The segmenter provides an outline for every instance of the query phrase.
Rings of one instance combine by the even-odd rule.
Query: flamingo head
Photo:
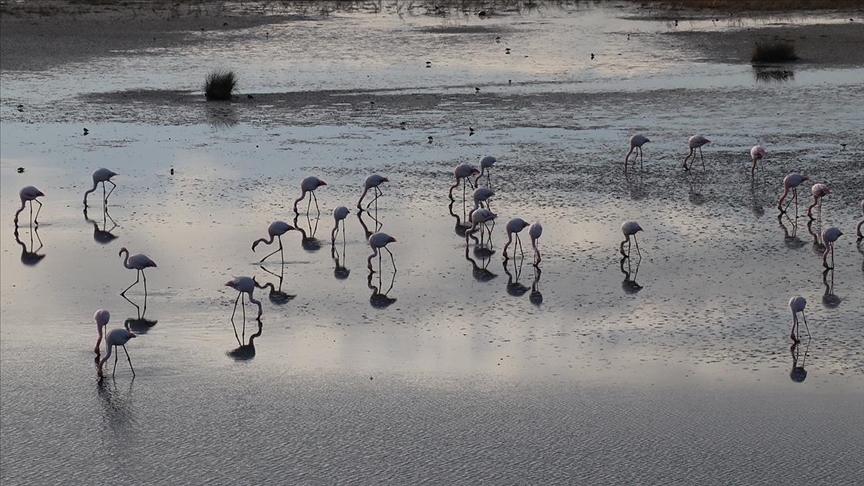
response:
[[[322,186],[326,186],[327,184],[326,182],[322,180],[318,180],[317,184],[319,187]]]
[[[119,250],[118,256],[122,256],[122,255],[124,251],[128,253],[128,252],[127,248],[123,247]]]

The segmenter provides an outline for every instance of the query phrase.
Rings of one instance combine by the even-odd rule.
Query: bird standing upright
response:
[[[144,273],[144,268],[157,267],[156,263],[144,254],[137,254],[130,256],[127,248],[124,247],[120,249],[118,256],[122,256],[125,251],[126,255],[123,263],[125,268],[130,269],[134,269],[137,271],[136,276],[136,281],[124,290],[120,295],[124,295],[129,289],[138,283],[141,277],[143,276],[145,297],[147,293],[146,276]]]
[[[261,238],[253,242],[252,247],[253,253],[259,243],[263,243],[269,245],[273,243],[274,237],[278,239],[279,248],[262,258],[259,262],[260,263],[277,252],[280,252],[282,264],[284,264],[284,259],[283,244],[280,236],[295,228],[283,221],[275,221],[269,225],[268,230],[269,239]]]
[[[828,186],[824,184],[818,183],[813,185],[811,189],[811,193],[814,199],[810,206],[808,206],[808,217],[811,219],[815,219],[812,215],[812,209],[818,205],[821,213],[821,201],[822,197],[830,194],[831,192]]]
[[[18,217],[20,213],[25,207],[26,202],[30,202],[30,212],[31,222],[38,225],[38,215],[41,210],[42,203],[35,198],[39,197],[43,197],[45,194],[34,186],[26,186],[19,191],[19,195],[21,202],[21,207],[15,212],[14,223],[17,228],[18,224]],[[39,206],[35,217],[34,219],[32,209],[34,200]]]
[[[85,192],[83,203],[86,209],[87,205],[87,199],[89,194],[95,191],[99,183],[102,183],[103,191],[103,203],[107,205],[107,199],[116,187],[116,184],[109,179],[118,174],[106,168],[100,168],[93,172],[92,176],[93,182],[93,187]],[[112,183],[112,189],[106,193],[105,183]]]
[[[633,240],[636,244],[637,252],[641,258],[641,252],[638,245],[638,241],[636,238],[636,233],[643,230],[637,222],[633,221],[629,221],[622,224],[621,229],[626,239],[621,242],[620,247],[620,253],[625,257],[629,258],[630,254],[630,238],[632,235]],[[625,243],[628,245],[628,249],[625,254],[623,247]]]
[[[376,203],[376,211],[377,209],[377,199],[382,193],[379,187],[383,182],[389,182],[389,179],[378,174],[372,174],[365,179],[363,192],[357,203],[357,208],[362,211],[364,209],[361,205],[369,189],[374,189],[375,197],[367,204],[366,209],[374,202]]]
[[[297,208],[297,204],[305,198],[307,192],[311,194],[311,196],[307,205],[307,215],[311,207],[311,203],[314,199],[316,205],[316,209],[320,215],[320,209],[317,202],[317,198],[314,191],[319,187],[327,184],[326,182],[314,176],[305,177],[301,182],[301,196],[295,200],[293,209],[296,215],[300,213]]]
[[[688,145],[690,150],[687,156],[685,156],[683,163],[683,167],[685,170],[689,170],[687,163],[688,159],[692,156],[695,161],[695,151],[698,147],[700,156],[704,170],[704,158],[701,147],[704,145],[711,143],[712,142],[703,136],[699,135],[694,135],[688,139]]]
[[[640,160],[640,170],[642,167],[642,161],[643,157],[642,152],[642,146],[646,143],[651,141],[648,138],[640,134],[636,134],[638,135],[633,135],[630,139],[630,148],[628,152],[625,157],[625,173],[628,167],[629,156],[635,151],[637,156],[634,156],[634,168],[635,166],[635,157],[638,156]]]

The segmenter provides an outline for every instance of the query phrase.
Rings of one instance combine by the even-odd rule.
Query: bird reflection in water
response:
[[[357,214],[358,219],[364,231],[365,237],[367,241],[372,234],[380,231],[383,225],[380,221],[366,211],[359,211]],[[364,219],[364,214],[374,221],[374,231],[371,231],[367,225]]]
[[[381,273],[377,271],[378,279],[377,286],[373,284],[373,275],[377,272],[369,272],[367,279],[367,287],[373,291],[370,297],[370,304],[375,308],[383,309],[388,307],[398,299],[389,296],[389,292],[392,291],[395,281],[396,272],[394,271],[392,275],[390,284],[387,290],[383,293],[379,291],[383,286]]]
[[[463,213],[462,217],[454,212],[453,207],[456,201],[452,201],[448,206],[449,214],[456,220],[455,229],[454,228],[455,234],[461,238],[465,238],[466,234],[466,231],[470,228],[470,224],[465,224],[461,221],[467,219],[465,206],[463,203]]]
[[[308,213],[306,216],[307,223],[307,227],[300,226],[298,223],[299,219],[299,215],[296,215],[293,221],[294,225],[294,229],[301,233],[301,245],[304,250],[308,252],[314,252],[320,250],[322,246],[322,242],[315,237],[318,226],[319,218],[315,218],[313,223]]]
[[[519,278],[521,277],[522,267],[524,260],[524,255],[522,258],[514,257],[513,259],[514,272],[510,272],[507,258],[503,262],[503,268],[508,278],[506,289],[508,294],[515,297],[522,297],[530,288],[519,282]],[[515,279],[513,274],[515,272]]]
[[[279,266],[280,271],[278,274],[262,265],[259,267],[264,271],[278,279],[278,287],[271,282],[269,282],[262,284],[257,284],[258,288],[265,289],[269,288],[268,299],[273,303],[277,305],[283,305],[296,297],[296,295],[288,294],[282,291],[282,287],[284,279],[284,270],[285,266],[284,263]]]
[[[133,402],[132,397],[133,385],[135,381],[134,374],[123,391],[119,389],[115,380],[110,380],[110,382],[106,382],[104,376],[99,376],[97,380],[97,393],[100,397],[103,409],[103,418],[105,422],[111,430],[127,427],[134,418],[132,407]]]
[[[242,344],[238,347],[227,352],[227,355],[237,361],[245,361],[254,358],[256,354],[256,350],[254,342],[256,338],[260,337],[263,331],[263,324],[261,320],[257,318],[257,331],[253,334],[250,337],[247,344]]]
[[[635,269],[633,269],[630,258],[625,256],[620,259],[620,270],[624,275],[624,279],[622,282],[622,288],[626,294],[634,294],[639,292],[643,287],[636,282],[637,275],[641,264],[641,257],[637,259]]]
[[[635,201],[643,199],[645,195],[644,188],[644,178],[642,172],[630,173],[625,170],[625,178],[630,199]]]
[[[809,220],[807,224],[807,231],[813,238],[811,251],[815,255],[820,257],[824,254],[825,247],[820,237],[821,235],[821,214],[818,218]],[[815,230],[814,227],[814,221],[815,223]]]
[[[143,305],[141,306],[131,300],[125,295],[121,296],[136,308],[137,317],[129,317],[125,319],[124,327],[136,334],[145,334],[154,326],[158,323],[158,320],[148,319],[145,316],[147,309],[147,296],[145,293]]]
[[[797,237],[798,224],[783,213],[778,215],[777,220],[780,227],[784,232],[784,243],[787,248],[795,250],[799,249],[806,245],[806,242]],[[791,233],[784,220],[791,226]]]
[[[38,253],[44,246],[38,234],[38,228],[31,225],[30,228],[29,237],[30,241],[29,246],[21,241],[19,234],[19,228],[16,226],[14,234],[17,244],[21,246],[21,255],[20,257],[21,263],[27,266],[33,266],[39,263],[47,255]],[[34,249],[35,244],[34,239],[40,243],[38,247]]]
[[[764,216],[765,212],[764,206],[763,195],[759,182],[752,180],[750,185],[751,211],[757,218]]]
[[[465,251],[465,257],[472,265],[472,276],[478,281],[483,282],[490,281],[498,276],[487,269],[491,261],[491,257],[493,253],[489,253],[488,251],[478,251],[475,249],[475,254],[481,261],[482,265],[478,265],[477,261],[470,257],[469,246],[466,242]]]
[[[698,206],[702,205],[707,201],[703,193],[704,177],[705,177],[704,173],[696,173],[692,172],[688,172],[689,180],[689,187],[688,198],[691,203]]]
[[[534,279],[532,283],[531,290],[529,295],[529,299],[531,303],[538,307],[542,304],[543,300],[543,296],[539,288],[540,279],[542,272],[539,266],[534,265]]]
[[[338,280],[344,280],[348,278],[350,274],[350,270],[345,265],[344,260],[346,253],[346,246],[344,240],[343,243],[341,253],[334,243],[331,247],[331,256],[334,261],[335,266],[334,269],[334,277]]]
[[[807,376],[807,372],[805,369],[805,364],[809,349],[811,339],[808,337],[808,338],[804,347],[803,357],[801,354],[801,349],[800,342],[796,342],[791,345],[790,350],[792,358],[792,367],[789,374],[790,379],[794,382],[799,383],[803,382]]]
[[[823,270],[823,283],[825,290],[822,299],[823,305],[827,308],[835,308],[839,306],[842,301],[842,299],[834,293],[834,268]]]
[[[84,207],[83,214],[86,222],[92,224],[93,228],[93,239],[98,243],[104,245],[111,242],[118,237],[111,232],[117,227],[116,221],[112,218],[108,212],[108,207],[104,205],[102,210],[103,220],[101,228],[97,220],[93,220],[88,217],[88,210],[86,206]],[[111,221],[112,225],[109,230],[107,225],[107,221]]]

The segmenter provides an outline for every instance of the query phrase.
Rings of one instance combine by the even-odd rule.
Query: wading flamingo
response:
[[[92,176],[93,182],[93,187],[85,192],[83,203],[86,209],[87,205],[87,199],[89,194],[95,191],[99,183],[102,183],[103,191],[103,202],[107,205],[107,199],[116,187],[116,184],[109,179],[118,174],[106,168],[101,168],[93,172]],[[112,183],[112,189],[106,193],[105,183]]]
[[[813,220],[812,211],[814,207],[819,206],[820,213],[821,215],[821,201],[822,197],[830,194],[831,192],[828,186],[824,184],[818,183],[813,185],[811,189],[811,193],[814,199],[810,206],[808,206],[808,217]]]
[[[106,354],[99,364],[98,377],[103,378],[103,368],[104,364],[110,357],[115,347],[122,346],[127,357],[133,376],[135,376],[134,368],[131,362],[131,358],[126,347],[126,343],[131,339],[136,337],[136,335],[124,328],[118,328],[110,331],[105,338],[106,350]],[[118,355],[115,353],[115,361],[112,373],[112,377],[116,371],[116,368]]]
[[[21,202],[21,207],[15,212],[14,223],[17,228],[18,222],[18,217],[21,211],[23,211],[27,202],[30,202],[30,212],[31,222],[38,225],[38,215],[41,210],[42,203],[35,198],[39,197],[43,197],[44,193],[33,186],[26,186],[19,191],[19,195]],[[39,206],[34,219],[32,209],[34,200]]]
[[[825,246],[825,249],[823,253],[823,267],[827,269],[834,269],[834,243],[843,234],[838,228],[831,226],[822,230],[821,235],[822,241]],[[831,265],[829,266],[827,262],[827,256],[830,250],[831,256]]]
[[[809,328],[806,322],[806,318],[804,311],[807,303],[804,297],[800,296],[793,296],[789,302],[789,307],[792,313],[793,319],[792,327],[790,333],[790,338],[796,342],[800,342],[797,336],[799,324],[798,320],[797,313],[800,312],[809,336]]]
[[[687,156],[685,156],[683,163],[683,167],[685,170],[689,170],[687,163],[688,159],[692,156],[695,161],[695,151],[698,147],[700,156],[704,170],[704,158],[701,147],[704,145],[711,143],[712,142],[703,136],[699,135],[694,135],[688,139],[688,145],[690,150]]]
[[[480,173],[474,166],[464,163],[459,165],[454,169],[455,183],[449,188],[449,199],[454,200],[452,193],[455,188],[458,187],[460,180],[463,184],[463,201],[465,200],[466,194],[466,184],[472,184],[472,190],[474,186],[469,177]]]
[[[483,228],[481,228],[481,236],[482,238],[484,227],[488,232],[491,240],[491,231],[488,227],[488,222],[493,221],[497,218],[497,215],[487,208],[481,208],[471,212],[470,218],[472,225],[470,229],[466,230],[465,236],[467,244],[470,236],[477,230],[478,226],[482,224]]]
[[[311,196],[307,204],[307,215],[311,207],[311,203],[314,199],[316,205],[316,209],[320,214],[320,211],[314,191],[321,186],[327,185],[326,182],[314,176],[305,177],[301,182],[301,196],[295,200],[293,209],[296,215],[300,213],[297,208],[297,204],[305,198],[307,192],[311,193]]]
[[[508,240],[503,249],[503,256],[505,260],[508,259],[507,250],[513,239],[514,233],[515,235],[514,253],[517,245],[523,257],[524,257],[524,253],[519,235],[522,230],[530,224],[522,219],[517,217],[518,218],[513,218],[506,224],[506,231],[508,236]]]
[[[128,249],[124,247],[120,249],[118,256],[122,256],[125,251],[126,255],[123,264],[126,269],[134,269],[137,271],[136,276],[136,281],[124,290],[120,295],[124,295],[130,288],[137,284],[142,277],[143,277],[145,297],[147,293],[146,280],[146,275],[144,275],[144,269],[151,267],[157,267],[155,262],[145,255],[141,254],[129,255]]]
[[[480,172],[477,176],[474,181],[474,186],[477,187],[479,179],[485,174],[487,177],[487,185],[491,185],[490,178],[490,174],[492,166],[497,162],[496,158],[492,156],[484,156],[479,160],[479,164],[481,168]]]
[[[636,134],[638,135],[633,135],[630,139],[630,149],[625,157],[625,172],[627,171],[628,165],[629,157],[635,150],[636,154],[634,157],[634,168],[635,166],[635,159],[637,155],[640,160],[640,170],[642,167],[642,146],[646,143],[651,141],[648,138],[640,134]]]
[[[538,245],[538,241],[542,234],[543,230],[541,223],[538,221],[533,223],[529,229],[529,236],[531,237],[532,245],[534,252],[534,267],[538,266],[541,261],[541,255],[539,251]]]
[[[350,211],[347,207],[343,206],[338,206],[333,210],[333,215],[335,222],[334,228],[331,233],[331,244],[335,244],[336,236],[339,230],[340,221],[342,224],[343,244],[345,242],[345,238],[344,219],[349,215]]]
[[[637,222],[633,221],[629,221],[622,224],[621,229],[626,239],[621,242],[620,247],[620,253],[625,257],[629,258],[631,245],[630,238],[632,236],[637,248],[637,252],[641,258],[641,252],[638,245],[638,241],[636,238],[636,233],[643,230]],[[623,248],[625,243],[628,245],[628,251],[625,253]]]
[[[242,340],[237,336],[236,327],[234,324],[234,318],[238,302],[241,302],[241,307],[243,315],[243,340],[245,340],[245,301],[241,300],[244,293],[248,295],[250,302],[256,304],[258,308],[258,312],[257,319],[260,320],[262,313],[262,307],[261,302],[255,299],[253,295],[254,289],[259,286],[254,279],[246,276],[235,277],[224,284],[238,291],[238,295],[236,299],[231,318],[232,326],[234,326],[235,337],[242,346]]]
[[[376,209],[377,207],[377,199],[382,193],[379,187],[383,182],[389,182],[389,179],[377,174],[372,174],[365,179],[364,186],[364,190],[360,198],[357,203],[357,209],[363,210],[361,204],[367,193],[370,189],[374,189],[375,195],[372,201],[369,202],[366,207],[368,209],[373,202],[376,202]]]
[[[369,244],[373,251],[367,259],[367,266],[370,272],[374,272],[372,266],[372,258],[380,256],[379,250],[382,248],[386,250],[390,254],[392,263],[394,268],[394,273],[396,270],[395,261],[392,253],[387,246],[390,242],[396,242],[396,239],[382,232],[376,232],[371,235],[368,240]],[[380,258],[379,260],[379,270],[380,268]]]
[[[94,320],[97,326],[97,340],[94,349],[94,353],[98,355],[100,354],[100,349],[99,349],[103,336],[104,329],[107,325],[110,319],[110,313],[106,310],[100,309],[95,312],[94,316]]]
[[[488,199],[495,195],[494,191],[486,187],[478,187],[473,193],[474,207],[472,210],[472,212],[485,206],[488,210],[489,206]],[[470,212],[469,215],[470,218]]]
[[[751,171],[751,178],[755,178],[755,171],[757,166],[757,162],[763,159],[765,155],[765,148],[760,145],[754,145],[750,151],[750,155],[752,160]]]
[[[796,216],[797,214],[797,187],[805,181],[810,179],[806,176],[796,173],[790,173],[783,178],[784,191],[778,202],[777,208],[781,211],[781,214],[786,212],[789,204],[785,208],[781,207],[783,202],[787,196],[790,189],[792,189],[794,201],[796,205]]]
[[[269,225],[268,230],[269,239],[261,238],[253,242],[252,247],[253,253],[259,243],[263,243],[269,245],[273,243],[274,237],[278,239],[279,248],[262,258],[259,262],[259,264],[277,252],[280,252],[281,260],[284,265],[284,258],[283,245],[280,237],[289,231],[295,228],[283,221],[275,221]]]

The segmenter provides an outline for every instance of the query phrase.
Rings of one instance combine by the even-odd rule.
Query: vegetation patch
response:
[[[757,42],[754,48],[751,58],[751,62],[755,64],[778,63],[791,62],[799,59],[795,52],[794,44],[784,41],[779,41],[775,42]]]
[[[237,78],[234,72],[230,70],[214,70],[206,76],[204,88],[205,98],[209,101],[221,101],[230,100],[237,83]]]

